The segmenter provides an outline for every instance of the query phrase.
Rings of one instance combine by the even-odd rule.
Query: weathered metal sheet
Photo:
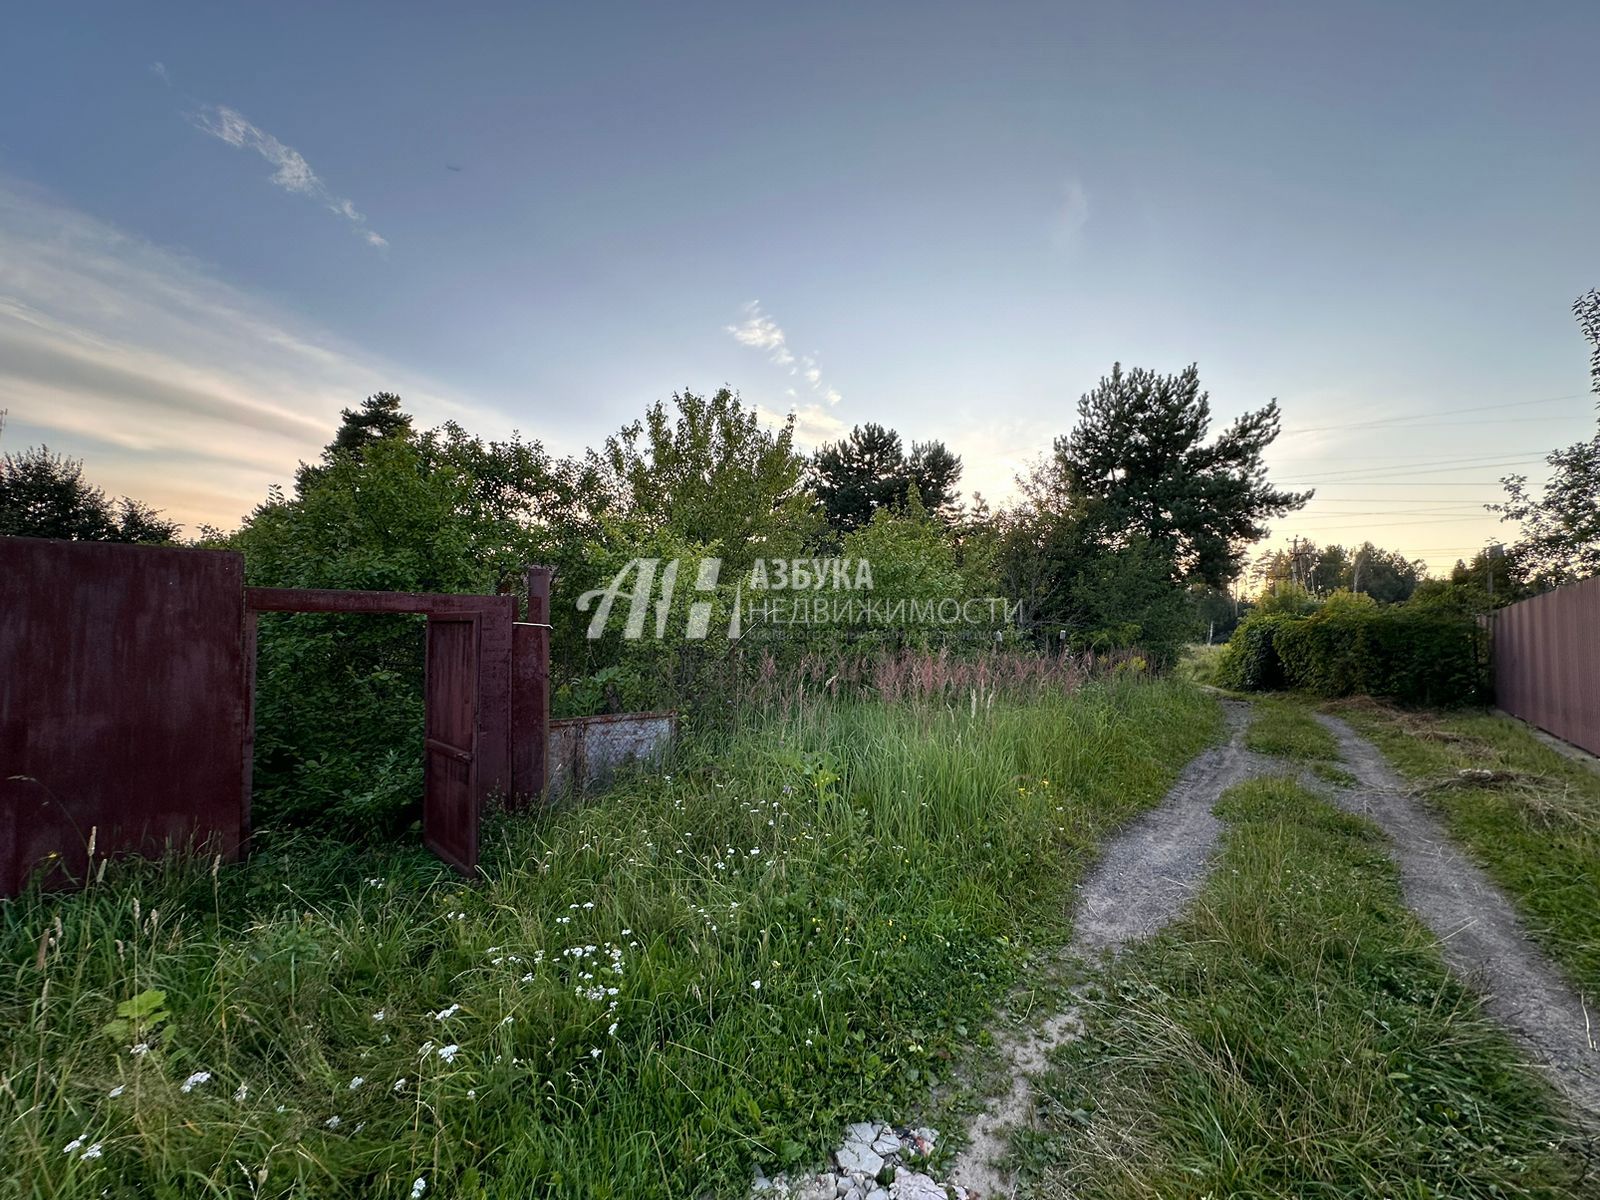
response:
[[[1600,576],[1549,592],[1501,609],[1495,618],[1494,647],[1496,703],[1505,711],[1592,753],[1600,753]]]
[[[473,616],[436,616],[429,616],[426,635],[424,844],[437,855],[462,871],[471,871],[477,864],[480,807],[477,779],[478,686],[480,618]]]
[[[549,604],[553,571],[547,566],[530,566],[526,572],[527,603],[526,620],[513,626],[512,679],[512,785],[508,799],[510,807],[519,808],[545,793],[547,782],[547,738],[544,734],[549,722],[549,647],[550,643]]]
[[[233,859],[249,835],[256,612],[426,613],[439,634],[430,633],[429,744],[426,840],[443,857],[466,870],[477,862],[477,821],[487,798],[513,795],[515,758],[541,770],[548,665],[514,661],[515,596],[244,588],[241,556],[227,552],[0,538],[0,895],[13,894],[41,864],[61,883],[84,876],[91,836],[97,853],[159,853],[171,846],[199,845]],[[524,721],[513,727],[513,678],[537,681]],[[523,648],[548,655],[547,636]],[[526,739],[539,743],[537,755],[519,748]]]
[[[658,760],[670,745],[677,729],[675,712],[650,712],[617,714],[550,720],[548,741],[549,771],[548,796],[555,797],[573,791],[581,791],[603,784],[625,763]]]
[[[228,552],[0,537],[0,893],[14,894],[41,864],[59,881],[84,876],[91,831],[97,854],[158,853],[168,846],[197,844],[232,859],[245,832],[243,815],[246,684],[242,559]]]

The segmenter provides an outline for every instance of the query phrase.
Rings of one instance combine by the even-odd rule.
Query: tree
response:
[[[84,478],[82,461],[51,453],[45,445],[0,457],[0,535],[91,541],[158,544],[172,541],[178,534],[179,524],[162,519],[158,511],[125,496],[114,501]]]
[[[867,525],[877,511],[902,507],[909,488],[915,488],[926,511],[942,518],[952,515],[963,464],[942,442],[913,443],[909,456],[905,453],[899,433],[872,422],[854,427],[847,438],[820,446],[811,459],[809,475],[811,486],[824,506],[830,526],[842,535]]]
[[[1080,399],[1078,426],[1055,442],[1055,462],[1072,503],[1111,540],[1139,533],[1167,552],[1178,580],[1198,579],[1221,588],[1241,572],[1245,546],[1266,534],[1261,521],[1301,508],[1313,494],[1279,491],[1268,484],[1261,455],[1280,432],[1276,401],[1236,419],[1220,436],[1207,443],[1211,417],[1208,393],[1201,392],[1197,366],[1191,365],[1175,376],[1137,368],[1126,372],[1116,363],[1111,374]]]
[[[659,400],[644,415],[606,440],[603,449],[588,459],[598,494],[595,501],[610,516],[635,525],[641,533],[668,533],[679,539],[717,548],[730,570],[740,570],[757,557],[783,557],[798,554],[809,545],[818,525],[801,485],[806,460],[793,449],[793,416],[776,431],[763,427],[754,408],[744,406],[737,394],[724,387],[708,399],[686,391],[672,396],[675,415]]]
[[[1504,503],[1487,507],[1502,514],[1502,519],[1520,521],[1523,529],[1514,549],[1522,575],[1541,590],[1600,574],[1600,426],[1592,438],[1554,451],[1544,460],[1553,470],[1541,496],[1533,496],[1526,475],[1512,475],[1501,480],[1508,496]],[[1574,303],[1573,310],[1583,333],[1592,345],[1591,370],[1594,391],[1600,396],[1600,290],[1590,290]]]
[[[544,506],[559,495],[558,471],[537,442],[484,442],[451,423],[419,435],[395,405],[386,432],[340,441],[356,414],[350,414],[316,466],[301,466],[292,495],[275,488],[229,541],[244,554],[247,582],[262,586],[492,594],[514,583],[523,563],[548,558],[551,519]],[[256,807],[268,819],[315,822],[354,835],[390,834],[409,820],[422,796],[423,635],[418,620],[404,616],[298,614],[261,617],[257,671]]]

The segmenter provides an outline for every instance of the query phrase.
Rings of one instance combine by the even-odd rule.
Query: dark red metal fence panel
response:
[[[450,617],[430,616],[427,627],[424,828],[424,842],[435,854],[461,870],[470,872],[477,864],[480,801],[477,778],[480,617]]]
[[[167,845],[199,843],[232,859],[243,835],[245,680],[242,560],[227,552],[0,538],[0,893],[14,894],[40,864],[81,877],[92,829],[97,853],[158,852]]]
[[[1600,753],[1600,576],[1511,605],[1497,613],[1494,638],[1496,702],[1505,711],[1593,753]]]
[[[516,809],[545,794],[548,782],[550,593],[553,570],[545,566],[530,566],[526,572],[527,602],[526,620],[513,627],[511,743],[513,756],[510,804]]]

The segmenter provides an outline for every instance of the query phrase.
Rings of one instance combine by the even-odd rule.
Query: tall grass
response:
[[[1107,827],[1156,800],[1183,761],[1215,734],[1215,706],[1189,689],[1124,680],[1017,699],[972,693],[959,703],[852,701],[780,705],[690,738],[664,773],[631,776],[591,803],[535,816],[501,818],[486,831],[482,878],[464,882],[413,850],[378,852],[270,836],[249,864],[218,869],[195,861],[116,864],[78,895],[28,895],[1,907],[0,1186],[27,1196],[453,1196],[668,1197],[742,1194],[752,1171],[819,1159],[843,1122],[904,1112],[923,1098],[957,1044],[1012,982],[1024,946],[1063,938],[1067,892]]]

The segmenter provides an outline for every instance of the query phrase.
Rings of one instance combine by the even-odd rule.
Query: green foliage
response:
[[[1255,606],[1255,612],[1265,615],[1308,615],[1317,610],[1320,602],[1304,587],[1290,581],[1280,581],[1259,597]]]
[[[961,602],[973,594],[956,560],[956,551],[942,525],[926,510],[914,486],[905,493],[899,508],[880,507],[866,524],[844,537],[843,554],[846,558],[870,563],[873,583],[871,599],[891,604],[901,600],[932,604],[949,597]],[[908,630],[918,641],[934,637],[935,626]]]
[[[1183,762],[1216,733],[1216,707],[1195,691],[1160,683],[1133,682],[982,705],[808,702],[710,736],[692,732],[662,773],[627,775],[596,802],[497,820],[485,829],[483,874],[470,884],[419,851],[263,836],[251,861],[211,872],[209,862],[113,862],[100,882],[68,896],[30,893],[4,906],[0,929],[0,1159],[19,1194],[44,1197],[302,1197],[404,1200],[423,1177],[426,1199],[469,1195],[658,1200],[746,1194],[753,1169],[822,1161],[845,1123],[873,1111],[909,1112],[1037,954],[1064,943],[1070,894],[1104,833],[1158,801]],[[164,991],[166,1018],[140,1055],[102,1033],[121,999]],[[82,1135],[100,1157],[62,1151]]]
[[[1312,494],[1279,491],[1266,483],[1262,455],[1280,431],[1276,401],[1240,417],[1208,443],[1211,414],[1208,395],[1200,390],[1197,365],[1171,376],[1115,364],[1111,373],[1079,401],[1079,425],[1055,444],[1055,464],[1071,504],[1089,521],[1118,535],[1141,534],[1164,549],[1182,579],[1195,578],[1220,589],[1237,576],[1242,566],[1244,545],[1265,535],[1262,520],[1301,508]]]
[[[1551,470],[1541,495],[1533,495],[1525,475],[1513,475],[1501,480],[1508,494],[1504,504],[1493,506],[1505,519],[1521,522],[1521,535],[1514,549],[1519,574],[1538,591],[1600,574],[1600,427],[1591,438],[1550,452],[1545,461]],[[1594,348],[1591,363],[1595,392],[1600,396],[1600,292],[1592,290],[1576,300],[1573,310],[1585,335]]]
[[[1292,615],[1259,610],[1242,621],[1224,649],[1216,668],[1216,679],[1220,686],[1240,691],[1263,691],[1281,689],[1287,683],[1275,644],[1279,631],[1296,619]]]
[[[52,454],[45,445],[0,457],[0,535],[73,540],[156,544],[173,542],[179,530],[179,524],[162,519],[157,511],[126,497],[114,500],[83,478],[83,461]]]
[[[1338,810],[1286,779],[1265,779],[1230,788],[1216,810],[1230,824],[1219,860],[1186,920],[1168,933],[1130,950],[1113,968],[1105,994],[1085,1005],[1087,1032],[1041,1082],[1046,1120],[1038,1194],[1114,1200],[1156,1197],[1539,1197],[1568,1200],[1591,1194],[1579,1142],[1548,1085],[1523,1064],[1509,1039],[1446,968],[1428,931],[1408,912],[1378,829]]]
[[[539,553],[539,546],[522,521],[551,495],[549,465],[537,443],[483,443],[451,424],[424,435],[406,429],[379,439],[353,439],[356,448],[339,450],[337,437],[318,466],[301,471],[293,498],[275,492],[253,512],[232,542],[244,555],[248,582],[262,586],[493,594]],[[412,819],[421,800],[423,643],[421,618],[401,616],[298,614],[261,617],[258,647],[254,805],[259,823],[304,822],[363,836],[389,835]]]
[[[810,483],[827,514],[828,523],[838,534],[847,534],[868,524],[877,512],[902,506],[909,490],[915,489],[928,512],[944,517],[954,508],[962,465],[960,459],[939,442],[914,443],[908,456],[897,433],[873,422],[853,428],[849,437],[817,448],[810,465]]]
[[[1256,562],[1251,573],[1271,591],[1290,586],[1302,588],[1316,599],[1343,590],[1369,596],[1381,603],[1396,603],[1408,599],[1424,578],[1427,564],[1420,560],[1408,560],[1402,553],[1381,549],[1369,541],[1353,549],[1334,544],[1320,548],[1312,541],[1297,538],[1293,548],[1267,551]]]
[[[651,406],[643,420],[630,424],[611,437],[591,460],[606,508],[626,534],[660,533],[715,549],[734,573],[747,569],[755,557],[789,558],[804,554],[814,542],[822,524],[801,484],[807,461],[793,447],[793,416],[776,432],[762,425],[755,407],[744,405],[736,393],[724,388],[708,398],[685,392],[673,395],[674,414],[660,401]]]
[[[1246,620],[1232,638],[1219,674],[1225,685],[1242,690],[1302,689],[1326,697],[1363,694],[1413,705],[1466,705],[1484,702],[1489,694],[1487,635],[1475,620],[1457,614],[1407,606],[1376,607],[1351,597],[1305,618],[1271,613]]]

